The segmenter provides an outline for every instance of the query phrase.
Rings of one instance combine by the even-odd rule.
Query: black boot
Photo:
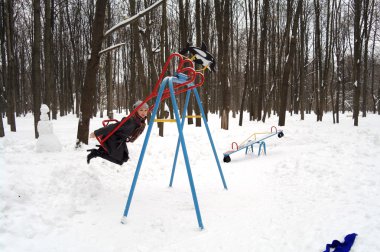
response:
[[[86,151],[90,152],[87,156],[87,163],[89,164],[91,159],[96,157],[99,156],[98,150],[96,149],[90,149]]]

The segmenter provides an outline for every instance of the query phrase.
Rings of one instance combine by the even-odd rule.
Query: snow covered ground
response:
[[[126,224],[120,223],[145,134],[129,147],[131,160],[122,167],[97,158],[92,160],[90,166],[86,162],[87,148],[95,146],[95,140],[82,149],[75,150],[77,119],[73,114],[53,121],[54,132],[62,144],[62,151],[54,153],[36,153],[32,115],[17,119],[17,132],[13,133],[6,126],[6,136],[0,140],[0,251],[100,251],[243,251],[268,252],[323,251],[326,245],[336,239],[343,241],[344,235],[357,232],[357,238],[351,251],[380,251],[380,116],[371,114],[359,120],[359,127],[354,127],[352,119],[342,114],[340,124],[333,124],[331,114],[326,114],[321,122],[316,122],[316,115],[306,115],[306,121],[300,121],[299,116],[287,117],[283,138],[271,137],[266,142],[268,155],[257,157],[257,146],[255,146],[255,156],[247,155],[242,151],[232,155],[230,164],[221,162],[228,189],[224,189],[208,139],[205,128],[185,125],[185,137],[204,226],[202,232],[198,226],[183,157],[180,152],[173,188],[168,187],[177,137],[175,124],[166,124],[164,139],[158,136],[158,129],[154,127],[143,163]],[[248,122],[246,114],[243,127],[238,127],[238,119],[230,118],[230,130],[221,130],[218,115],[209,115],[209,123],[220,161],[233,142],[241,142],[255,132],[270,131],[270,126],[277,125],[278,117],[271,117],[265,122]],[[99,128],[102,119],[96,117],[91,123],[91,130]]]

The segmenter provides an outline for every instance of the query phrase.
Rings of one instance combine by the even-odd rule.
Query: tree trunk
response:
[[[364,22],[363,29],[364,47],[364,51],[363,58],[364,56],[363,77],[363,96],[362,94],[363,99],[362,112],[363,117],[366,117],[368,100],[368,94],[367,90],[368,84],[368,72],[369,74],[368,66],[369,46],[369,42],[372,24],[373,15],[374,7],[374,0],[371,1],[371,6],[369,0],[368,0],[363,1],[363,2],[365,6],[363,12],[363,16]]]
[[[1,64],[1,70],[0,95],[0,115],[2,119],[4,112],[6,112],[6,86],[7,80],[6,82],[7,77],[6,68],[7,68],[6,57],[6,45],[5,32],[6,34],[5,28],[7,21],[6,23],[5,5],[4,0],[0,0],[0,42]],[[4,135],[4,131],[3,122],[1,122],[0,134]]]
[[[375,44],[377,43],[372,43],[371,61],[372,65],[371,74],[371,95],[373,104],[372,106],[372,110],[374,114],[376,113],[376,109],[377,101],[375,94],[374,84],[375,82]],[[377,29],[374,29],[373,41],[377,40],[376,39],[377,33]],[[380,104],[377,105],[380,107]],[[380,89],[380,85],[378,88]],[[380,97],[377,98],[380,99]]]
[[[32,81],[33,103],[34,122],[35,134],[35,138],[39,138],[39,134],[37,130],[37,125],[40,118],[41,96],[41,72],[40,65],[41,59],[40,61],[41,48],[40,50],[41,42],[41,24],[40,17],[41,13],[40,0],[33,0],[33,15],[34,19],[33,21],[34,27],[34,31],[32,51]]]
[[[150,15],[149,13],[145,15],[145,23],[146,27],[145,32],[141,31],[140,33],[142,34],[145,48],[147,48],[146,53],[148,68],[148,75],[149,77],[145,86],[147,87],[144,90],[143,96],[144,98],[150,94],[152,90],[153,89],[149,87],[153,87],[156,83],[158,79],[158,75],[155,64],[154,59],[154,54],[153,49],[154,45],[151,42],[155,40],[154,39],[151,34],[152,33],[151,28],[151,24],[152,20],[151,17],[151,13]],[[145,8],[149,8],[149,4],[147,0],[145,0]]]
[[[253,44],[253,61],[252,59],[249,66],[250,80],[251,85],[250,90],[250,104],[249,108],[250,112],[250,120],[255,120],[257,117],[256,109],[257,103],[255,99],[257,98],[256,92],[256,88],[259,83],[258,82],[259,78],[258,77],[258,27],[258,11],[259,7],[258,0],[255,0],[254,22]]]
[[[229,76],[229,45],[228,43],[230,34],[229,33],[230,4],[230,0],[225,0],[220,2],[216,1],[215,2],[216,23],[218,36],[218,57],[220,61],[220,68],[218,72],[218,81],[221,85],[222,96],[221,100],[222,104],[221,111],[221,128],[227,130],[228,130],[229,122],[230,100],[231,92]]]
[[[59,29],[58,36],[58,41],[60,50],[59,51],[59,59],[58,70],[59,68],[58,75],[58,84],[59,82],[58,90],[59,112],[61,117],[65,115],[64,108],[65,108],[64,103],[64,70],[65,66],[64,61],[65,63],[64,46],[64,37],[63,39],[64,29],[63,12],[59,12],[59,18],[58,31]]]
[[[200,1],[202,0],[195,0],[195,20],[196,38],[196,42],[197,46],[200,46],[202,42],[201,31],[201,16]],[[196,104],[194,107],[194,110],[196,115],[200,115],[200,109],[197,103]],[[201,127],[201,118],[196,118],[196,127]],[[203,95],[202,92],[199,92],[199,93],[201,100]]]
[[[73,54],[72,53],[73,58],[74,78],[75,100],[75,113],[79,118],[80,110],[80,103],[81,75],[82,69],[80,68],[80,64],[79,60],[80,56],[80,49],[79,51],[80,43],[79,45],[80,37],[79,27],[80,17],[80,13],[81,3],[79,0],[78,3],[74,10],[75,14],[74,20],[78,22],[72,22],[69,15],[68,3],[66,3],[66,18],[69,32],[70,36],[70,40]],[[53,103],[54,103],[54,98]]]
[[[245,100],[248,94],[247,93],[248,85],[250,78],[248,77],[252,74],[249,71],[251,62],[252,54],[252,47],[253,27],[253,12],[252,3],[249,1],[245,0],[245,5],[248,10],[249,14],[249,18],[250,22],[249,23],[249,32],[247,42],[247,52],[245,69],[244,76],[244,87],[242,95],[239,118],[239,126],[242,126],[243,120],[243,114],[245,102]],[[248,29],[247,13],[246,15],[245,13],[246,25],[246,29]]]
[[[161,59],[161,68],[163,67],[170,53],[169,50],[168,26],[167,10],[167,0],[163,0],[162,13],[162,21],[160,37],[161,35],[161,42],[160,46],[161,50],[160,49]],[[165,100],[167,103],[169,108],[170,118],[174,118],[173,107],[172,103],[170,99]],[[158,132],[160,136],[163,136],[164,124],[162,123],[157,123],[159,128],[162,132],[163,133]],[[160,112],[164,113],[164,108],[161,107],[162,111]]]
[[[0,137],[4,137],[5,135],[3,120],[3,115],[5,111],[6,106],[6,102],[5,98],[6,94],[5,90],[6,90],[7,69],[6,56],[5,58],[6,50],[6,44],[5,35],[6,31],[5,27],[7,22],[6,20],[7,16],[6,13],[4,0],[0,0],[0,42],[1,64],[1,70],[0,95]]]
[[[377,107],[378,115],[380,115],[380,80],[379,82],[377,96]]]
[[[210,0],[205,0],[205,1],[202,5],[202,39],[205,44],[208,45],[208,49],[211,53],[212,49],[210,39],[210,19],[211,15],[210,13],[211,9],[210,4]],[[212,81],[211,77],[212,77],[209,71],[205,71],[204,73],[205,79],[205,83],[200,90],[202,101],[203,106],[206,117],[206,119],[208,118],[209,108],[209,104],[210,92],[211,94],[210,88]]]
[[[323,113],[323,92],[324,86],[322,79],[323,79],[322,64],[322,55],[321,36],[320,17],[321,9],[319,0],[314,0],[315,16],[315,54],[316,60],[315,64],[316,68],[316,77],[315,86],[316,86],[314,91],[316,95],[315,102],[315,112],[317,115],[317,121],[322,121]]]
[[[267,43],[267,28],[269,9],[269,0],[264,0],[263,3],[263,17],[261,21],[262,28],[261,29],[260,47],[259,52],[259,73],[258,71],[259,77],[258,90],[257,111],[257,119],[259,122],[262,118],[263,104],[264,100],[263,99],[265,95],[264,90],[265,92],[265,86],[266,78],[265,80],[266,63],[265,50]]]
[[[137,82],[141,81],[139,66],[140,51],[139,36],[138,27],[138,23],[134,22],[136,23],[131,24],[131,59],[131,79],[130,83],[127,84],[130,85],[130,91],[129,98],[130,96],[129,104],[129,108],[132,108],[132,106],[137,99],[138,98],[137,91]],[[136,2],[135,0],[131,0],[130,3],[130,15],[132,16],[136,14],[137,12]]]
[[[360,26],[361,18],[362,0],[354,0],[354,51],[353,74],[353,87],[354,91],[353,104],[353,112],[354,126],[358,126],[358,117],[360,108],[359,105],[360,96],[361,82],[360,80],[361,76],[361,30]]]
[[[305,59],[305,46],[306,26],[306,22],[305,18],[303,14],[301,14],[300,19],[301,26],[300,27],[300,41],[301,45],[300,52],[300,63],[299,68],[300,74],[299,96],[299,100],[300,110],[301,120],[304,120],[305,108],[305,67],[307,63]]]
[[[191,42],[191,40],[189,41],[189,33],[188,22],[187,13],[189,13],[189,4],[188,0],[178,0],[179,14],[179,48],[184,49],[182,48],[186,48],[187,42]],[[187,115],[191,116],[193,113],[193,106],[192,97],[190,97],[190,98],[187,109]],[[191,117],[187,118],[188,125],[193,124],[193,119],[194,118]],[[178,109],[182,110],[183,99],[184,99],[182,95],[179,100],[181,101],[179,105],[181,107]],[[201,46],[199,45],[194,45],[197,46]]]
[[[45,65],[44,70],[45,68],[45,90],[44,99],[43,103],[47,105],[50,110],[48,114],[50,119],[51,117],[52,106],[53,86],[55,86],[54,75],[54,71],[53,48],[53,21],[52,17],[54,15],[50,0],[45,0],[45,14],[44,37],[44,45]]]
[[[96,78],[98,70],[100,57],[99,58],[99,53],[101,49],[103,34],[105,15],[107,0],[97,0],[96,5],[96,9],[95,16],[92,28],[91,56],[87,63],[85,78],[82,94],[81,109],[81,113],[78,124],[77,141],[76,146],[80,148],[81,143],[88,144],[89,128],[90,120],[92,113],[92,109],[95,102],[94,100],[96,89]]]
[[[16,131],[15,112],[15,94],[16,78],[15,80],[16,74],[15,70],[16,68],[15,64],[14,43],[14,25],[13,14],[13,1],[7,1],[6,6],[6,13],[5,17],[6,19],[5,23],[7,39],[7,68],[6,72],[7,74],[6,83],[7,114],[8,124],[10,125],[12,133]]]
[[[113,51],[109,51],[106,53],[105,74],[106,83],[107,91],[107,115],[109,119],[113,119],[114,118],[113,113],[113,81],[112,74],[113,68],[112,57]],[[108,28],[111,28],[112,23],[111,22],[111,9],[110,2],[108,2],[107,13],[107,18]],[[112,44],[112,37],[108,35],[107,40],[107,47],[110,47]]]
[[[289,53],[284,68],[282,80],[280,100],[281,101],[279,111],[279,126],[285,126],[286,107],[287,103],[288,84],[289,78],[290,73],[294,58],[296,50],[296,42],[298,26],[299,21],[299,17],[302,11],[302,6],[303,0],[298,0],[297,8],[294,17],[291,39],[290,38]]]

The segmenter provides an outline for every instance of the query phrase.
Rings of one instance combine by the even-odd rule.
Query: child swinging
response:
[[[100,157],[114,163],[121,165],[129,160],[129,154],[126,142],[133,142],[141,135],[145,128],[146,124],[146,120],[149,109],[148,104],[144,103],[137,111],[134,115],[133,115],[112,135],[104,142],[104,148],[100,146],[98,149],[93,149],[87,150],[90,152],[87,157],[87,163],[89,164],[92,158]],[[98,129],[90,134],[90,138],[100,137],[101,138],[108,135],[120,122],[118,122]],[[143,102],[139,100],[133,106],[133,110]]]

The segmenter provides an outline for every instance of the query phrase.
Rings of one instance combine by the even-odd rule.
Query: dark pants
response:
[[[96,157],[100,157],[104,159],[119,165],[122,165],[123,163],[128,161],[129,159],[128,153],[124,152],[123,158],[122,160],[116,159],[109,155],[109,153],[105,151],[102,147],[97,148],[99,149],[92,149],[87,151],[90,151],[90,155],[89,153],[87,157],[87,162],[89,163],[91,159]]]

